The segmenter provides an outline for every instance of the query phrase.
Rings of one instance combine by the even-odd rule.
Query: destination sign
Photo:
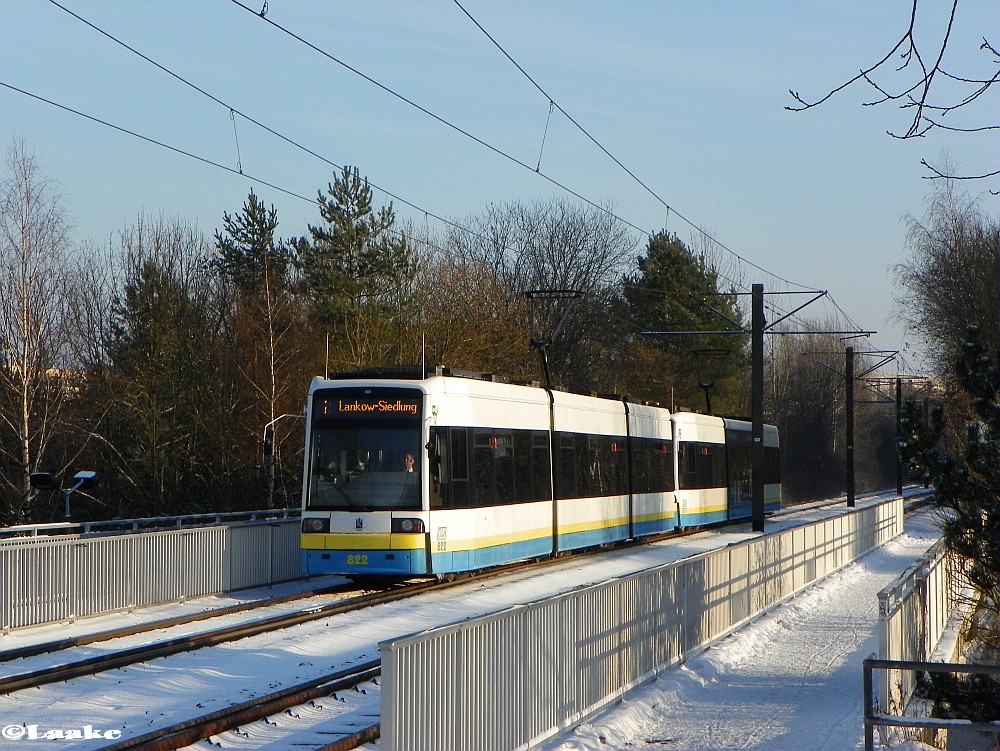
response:
[[[419,417],[422,398],[422,392],[403,389],[385,389],[350,388],[346,389],[329,389],[318,391],[314,394],[313,416],[317,418],[415,418]]]
[[[416,416],[418,409],[418,403],[405,403],[401,400],[391,402],[381,399],[376,402],[363,402],[359,400],[347,401],[337,399],[336,404],[336,413],[408,413]]]

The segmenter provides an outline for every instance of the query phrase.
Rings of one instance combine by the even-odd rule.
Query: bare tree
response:
[[[1000,130],[1000,124],[995,121],[997,108],[985,102],[987,94],[1000,78],[1000,51],[984,36],[978,45],[984,62],[980,71],[969,72],[953,67],[953,58],[947,54],[953,45],[966,43],[954,39],[960,5],[959,0],[952,0],[948,11],[939,19],[927,18],[936,8],[930,3],[911,0],[909,19],[895,44],[879,59],[817,99],[807,100],[796,91],[789,90],[796,104],[785,108],[792,111],[807,110],[818,106],[857,83],[864,83],[876,94],[865,106],[893,103],[912,114],[905,130],[887,131],[891,137],[902,139],[921,138],[934,129],[969,134]],[[922,160],[923,164],[933,173],[932,178],[983,179],[1000,176],[1000,169],[992,169],[978,174],[960,176]],[[986,115],[973,105],[985,106]],[[938,27],[937,33],[927,31],[928,27]],[[966,115],[966,122],[955,122]]]
[[[913,332],[921,337],[931,365],[940,375],[951,378],[968,325],[979,327],[983,344],[995,353],[1000,342],[997,337],[998,323],[997,275],[1000,270],[1000,221],[984,212],[979,204],[948,180],[931,196],[927,212],[923,220],[909,219],[909,259],[895,268],[901,292],[897,297],[899,316]]]
[[[59,417],[70,388],[67,366],[66,263],[68,251],[68,225],[54,182],[43,176],[23,140],[15,137],[6,154],[7,177],[0,185],[0,431],[5,434],[0,442],[0,475],[7,500],[6,514],[13,520],[28,519],[32,492],[29,475],[41,468],[54,435],[60,430]]]
[[[768,367],[769,381],[766,393],[766,412],[779,428],[782,445],[782,492],[787,500],[796,501],[842,492],[845,468],[843,450],[844,420],[843,375],[834,358],[845,348],[836,336],[826,334],[806,336],[788,334],[771,336],[769,340],[771,347]],[[824,324],[816,328],[834,328]]]
[[[530,350],[526,326],[528,314],[526,298],[514,296],[486,264],[479,260],[459,258],[418,240],[414,243],[422,254],[416,281],[415,304],[407,326],[409,348],[402,350],[401,361],[414,363],[424,361],[429,365],[440,364],[461,369],[500,373],[508,377],[527,378],[536,376],[537,362]]]
[[[508,314],[523,313],[523,293],[533,290],[573,290],[583,293],[579,300],[557,300],[536,310],[539,331],[552,331],[565,316],[559,338],[550,349],[552,370],[570,387],[583,389],[593,387],[595,366],[607,359],[605,348],[608,337],[614,337],[614,328],[609,326],[609,310],[618,292],[618,279],[634,259],[636,239],[610,212],[576,205],[561,199],[529,204],[515,203],[491,206],[484,217],[474,217],[463,223],[475,229],[474,234],[455,231],[448,238],[449,247],[456,257],[478,264],[496,278],[495,301]],[[529,336],[528,321],[522,318],[524,337]]]

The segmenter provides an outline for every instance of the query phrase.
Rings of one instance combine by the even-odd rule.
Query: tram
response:
[[[587,396],[437,368],[431,376],[363,375],[313,379],[308,395],[301,542],[306,572],[362,577],[439,577],[562,552],[750,516],[750,423],[632,403],[622,399]],[[765,512],[780,506],[779,440],[774,426],[764,426]]]

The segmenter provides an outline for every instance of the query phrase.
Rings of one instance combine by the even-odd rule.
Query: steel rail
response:
[[[51,667],[0,678],[0,695],[115,669],[159,658],[209,647],[318,620],[323,618],[405,599],[425,592],[444,589],[464,584],[476,579],[490,578],[531,566],[565,560],[554,558],[526,561],[469,574],[460,574],[449,580],[425,580],[355,597],[293,613],[272,616],[244,623],[122,650]]]
[[[115,669],[158,658],[195,650],[301,624],[371,606],[398,601],[424,592],[443,589],[540,565],[561,563],[571,556],[599,553],[601,548],[576,551],[570,551],[548,558],[532,559],[476,572],[459,574],[446,580],[427,580],[340,601],[294,613],[268,617],[245,623],[122,650],[51,667],[0,678],[0,695]],[[705,528],[692,528],[679,533],[675,532],[624,541],[615,547],[623,548],[697,533]],[[139,628],[137,634],[156,627]],[[101,641],[100,637],[90,641]]]
[[[428,590],[447,586],[451,583],[423,582],[392,591],[360,596],[299,612],[268,617],[242,624],[220,628],[194,635],[179,637],[51,667],[0,678],[0,695],[93,674],[159,658],[213,646],[317,620],[322,618],[404,599]]]
[[[264,718],[323,696],[355,686],[380,674],[381,666],[380,660],[374,660],[227,708],[103,747],[100,751],[174,751],[212,736]],[[380,725],[376,725],[346,736],[321,748],[328,751],[348,750],[378,737]]]
[[[0,663],[91,644],[215,618],[264,608],[283,603],[331,594],[354,591],[359,588],[355,585],[348,584],[328,587],[212,609],[186,615],[181,615],[114,629],[4,650],[0,650]]]

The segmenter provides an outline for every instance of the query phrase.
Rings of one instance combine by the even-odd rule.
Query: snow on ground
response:
[[[860,736],[860,659],[875,649],[867,643],[877,607],[875,593],[903,571],[937,536],[930,524],[908,522],[910,533],[847,569],[828,584],[813,589],[771,615],[629,699],[620,709],[592,722],[557,747],[563,749],[644,747],[695,748],[824,748],[811,742],[825,732],[832,748],[851,748]],[[747,529],[716,531],[575,559],[374,608],[202,650],[0,698],[0,729],[15,732],[20,728],[111,729],[125,737],[251,698],[378,656],[378,642],[528,602],[730,544],[755,535]],[[136,615],[121,615],[25,630],[19,636],[55,638],[90,627],[99,630],[134,620]],[[838,729],[816,730],[787,745],[766,745],[786,736],[790,724],[821,728],[824,714],[839,709],[843,727],[852,729],[851,743],[836,742]],[[841,504],[769,520],[767,532],[844,511]],[[766,667],[764,674],[742,673],[743,665],[762,661],[775,640],[790,648],[783,667]],[[845,683],[825,685],[826,671],[848,659],[857,661]],[[52,659],[41,656],[4,664],[4,671],[32,670]],[[86,652],[126,648],[143,637],[131,637],[81,649]],[[87,751],[107,745],[85,737],[70,744],[75,751]],[[790,650],[793,635],[805,640],[797,657]],[[732,683],[734,694],[712,694],[712,689]],[[0,637],[0,650],[22,639]],[[734,717],[733,707],[741,707],[735,726],[723,720]],[[809,699],[819,684],[825,700]],[[852,647],[840,646],[843,635],[852,636]],[[710,726],[696,720],[701,717],[719,718]],[[835,620],[842,611],[854,614],[844,622]],[[838,603],[842,595],[856,612]],[[821,634],[818,651],[808,651]],[[813,613],[831,612],[813,622]],[[604,735],[610,745],[600,743],[597,736]],[[859,499],[859,507],[876,501]]]
[[[878,592],[891,583],[941,536],[931,511],[907,517],[905,533],[750,624],[688,662],[663,674],[657,681],[632,693],[623,702],[547,746],[545,751],[612,751],[616,749],[764,749],[768,751],[837,750],[863,748],[862,661],[877,650]]]
[[[7,740],[19,740],[35,727],[34,733],[73,731],[73,751],[90,751],[107,745],[107,741],[92,737],[93,731],[111,732],[126,738],[232,705],[379,657],[378,643],[426,629],[493,612],[723,546],[754,535],[746,531],[717,531],[579,558],[573,558],[487,580],[469,582],[449,590],[424,593],[408,600],[371,607],[193,652],[185,653],[36,689],[0,696],[0,750]],[[55,638],[90,627],[100,630],[135,621],[135,614],[119,614],[25,630],[26,639],[3,637],[0,647]],[[68,650],[74,659],[126,648],[148,641],[149,635],[137,635]],[[52,664],[53,655],[41,655],[0,663],[0,674],[27,672]],[[807,512],[826,514],[841,513],[842,507]],[[194,624],[170,630],[198,630],[202,626]],[[207,598],[226,602],[231,598]]]

